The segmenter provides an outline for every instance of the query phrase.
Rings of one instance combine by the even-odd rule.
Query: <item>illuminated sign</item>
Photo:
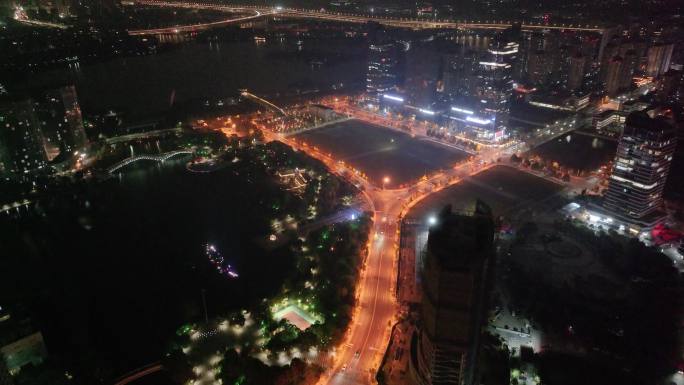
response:
[[[432,115],[436,114],[435,113],[434,111],[429,110],[420,108],[419,111],[425,114]]]
[[[489,52],[496,55],[506,55],[515,53],[519,52],[517,48],[506,51],[500,51],[490,50]]]
[[[402,102],[403,104],[404,100],[404,99],[400,97],[386,94],[385,95],[384,93],[383,98],[395,101]]]
[[[467,121],[472,122],[477,124],[486,125],[491,123],[491,120],[489,119],[482,119],[477,117],[469,116],[466,119]]]
[[[451,107],[451,110],[457,112],[459,112],[470,115],[474,114],[474,112],[470,110],[465,109],[458,107]]]
[[[487,62],[479,62],[480,65],[490,66],[499,67],[506,67],[506,68],[510,67],[510,65],[505,63]]]

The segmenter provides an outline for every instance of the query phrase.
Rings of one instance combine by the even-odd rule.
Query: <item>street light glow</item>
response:
[[[428,224],[431,226],[435,225],[437,222],[437,218],[433,215],[428,218]]]

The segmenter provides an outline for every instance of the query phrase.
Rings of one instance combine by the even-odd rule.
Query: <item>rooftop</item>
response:
[[[478,199],[474,213],[470,215],[452,213],[452,205],[447,205],[440,213],[436,223],[430,230],[428,237],[428,249],[438,260],[441,266],[447,270],[456,270],[467,269],[474,263],[486,257],[490,250],[493,242],[494,226],[490,208]]]

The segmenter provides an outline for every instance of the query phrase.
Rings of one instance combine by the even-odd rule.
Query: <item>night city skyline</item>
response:
[[[371,0],[0,0],[0,385],[568,385],[585,384],[684,385],[684,37],[682,1],[444,0],[382,2]]]

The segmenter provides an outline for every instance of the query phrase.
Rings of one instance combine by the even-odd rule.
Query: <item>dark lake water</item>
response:
[[[366,43],[363,39],[308,39],[297,45],[297,40],[271,41],[258,45],[252,41],[210,42],[190,42],[155,55],[121,58],[107,62],[73,68],[54,70],[31,75],[26,84],[33,87],[56,86],[67,83],[75,83],[82,108],[86,113],[112,110],[122,111],[132,118],[139,118],[160,115],[168,111],[172,104],[205,98],[214,99],[235,95],[240,88],[247,88],[256,93],[270,96],[303,90],[330,90],[332,85],[342,84],[345,88],[365,86]]]

